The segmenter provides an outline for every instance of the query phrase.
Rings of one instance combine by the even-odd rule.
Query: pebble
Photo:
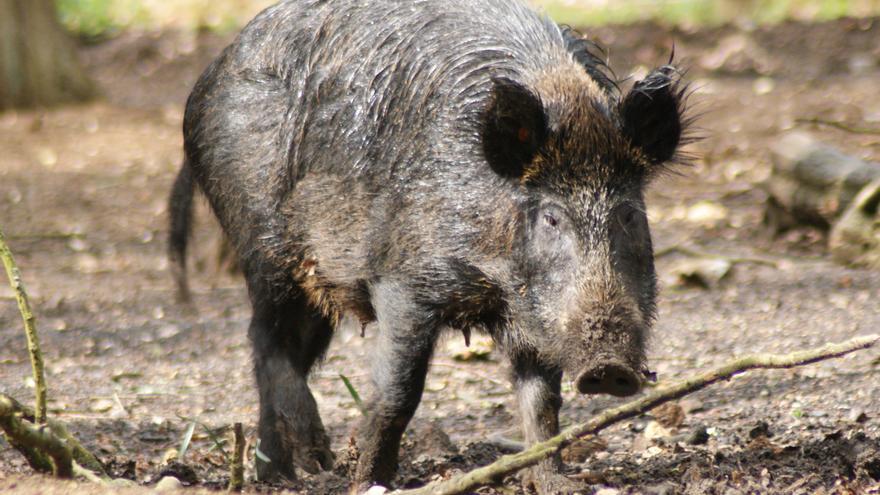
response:
[[[708,432],[706,427],[700,426],[693,430],[692,434],[687,438],[687,443],[691,445],[703,445],[707,444],[710,436]]]
[[[773,436],[769,429],[769,425],[765,422],[761,421],[753,428],[749,431],[748,435],[749,439],[754,439],[763,436],[768,438]]]
[[[170,476],[165,476],[155,485],[154,491],[158,493],[164,493],[171,492],[182,489],[183,487],[182,483],[177,478]]]
[[[855,408],[850,411],[849,416],[850,421],[860,423],[865,423],[868,419],[868,415],[861,409]]]

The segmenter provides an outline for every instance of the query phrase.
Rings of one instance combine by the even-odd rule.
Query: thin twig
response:
[[[81,239],[85,238],[85,235],[81,233],[46,232],[45,233],[36,232],[38,233],[26,233],[7,236],[9,240],[60,240]]]
[[[243,464],[245,443],[242,424],[238,421],[233,428],[233,453],[230,465],[230,474],[229,491],[234,491],[238,492],[242,490],[244,482],[244,468]]]
[[[815,117],[816,118],[801,118],[795,119],[796,123],[820,125],[831,127],[853,134],[876,135],[880,135],[880,129],[869,128],[852,126],[848,124],[838,121],[824,119]]]
[[[0,256],[5,267],[12,288],[15,293],[20,312],[24,323],[29,354],[31,360],[35,385],[35,423],[39,425],[46,424],[46,405],[47,387],[45,379],[43,362],[38,335],[35,324],[35,318],[31,309],[26,291],[21,279],[21,275],[15,262],[11,251],[6,243],[2,230],[0,230]]]
[[[755,264],[769,266],[778,268],[778,262],[769,259],[750,257],[731,257],[703,252],[689,247],[678,245],[674,245],[656,251],[654,257],[658,259],[676,253],[695,258],[712,259],[718,259],[726,261],[732,264]]]
[[[444,481],[438,481],[417,489],[396,491],[396,495],[454,495],[472,491],[478,487],[496,483],[505,476],[534,465],[578,439],[591,434],[595,434],[613,424],[639,415],[666,402],[672,401],[716,383],[753,369],[774,369],[791,368],[842,356],[855,351],[870,348],[880,340],[880,336],[873,335],[856,338],[840,344],[829,344],[819,348],[784,355],[762,354],[732,360],[718,368],[678,383],[663,387],[639,399],[611,409],[588,421],[571,427],[558,435],[547,440],[533,445],[528,449],[516,454],[505,456],[493,463]]]

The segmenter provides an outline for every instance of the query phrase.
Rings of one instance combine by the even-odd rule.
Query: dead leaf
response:
[[[669,402],[656,407],[651,413],[659,424],[667,428],[679,428],[684,421],[686,416],[683,408],[678,402]]]
[[[561,454],[563,461],[568,463],[579,464],[584,462],[592,455],[597,452],[606,450],[609,444],[601,438],[595,435],[590,435],[576,441],[564,449]]]

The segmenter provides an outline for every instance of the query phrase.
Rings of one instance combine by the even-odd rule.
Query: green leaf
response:
[[[361,398],[357,391],[352,384],[348,378],[344,374],[339,374],[340,379],[342,380],[349,393],[353,399],[356,406],[363,416],[367,415],[365,407]]]
[[[179,451],[178,458],[182,462],[190,444],[196,425],[196,421],[192,421],[187,428],[180,445]]]
[[[257,442],[255,448],[255,456],[262,461],[266,463],[271,463],[271,459],[264,453],[260,450],[260,439],[257,439]]]

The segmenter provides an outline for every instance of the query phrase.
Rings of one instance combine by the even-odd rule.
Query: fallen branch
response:
[[[595,434],[613,424],[642,414],[664,403],[674,400],[752,369],[787,369],[837,357],[874,346],[880,339],[877,335],[856,338],[840,344],[829,344],[819,348],[784,355],[762,354],[735,359],[720,367],[684,381],[663,387],[639,399],[608,410],[588,421],[571,427],[553,438],[533,445],[523,452],[503,457],[491,464],[447,480],[435,482],[418,489],[394,491],[395,495],[453,495],[472,491],[481,486],[495,484],[505,476],[534,465],[578,439],[591,434]]]
[[[693,258],[714,259],[718,259],[726,261],[733,265],[740,264],[754,264],[768,266],[778,268],[778,262],[764,258],[750,257],[733,257],[703,252],[695,249],[680,245],[673,245],[656,251],[654,257],[656,259],[678,253]]]
[[[13,240],[60,240],[81,239],[85,238],[85,235],[81,233],[48,232],[47,232],[37,232],[33,233],[28,233],[12,235],[8,236],[8,239]]]
[[[0,393],[0,427],[12,445],[24,455],[29,464],[38,472],[54,472],[57,477],[70,478],[75,473],[91,480],[109,480],[102,464],[71,435],[63,423],[47,419],[46,397],[47,393],[43,360],[33,312],[17,266],[3,234],[0,229],[0,254],[23,319],[35,386],[35,407],[30,409],[8,396]]]
[[[230,464],[230,478],[228,490],[238,492],[242,490],[244,482],[244,468],[243,464],[245,443],[242,425],[241,423],[235,423],[233,429],[233,452]]]
[[[35,425],[21,419],[20,414],[17,414],[15,404],[3,395],[0,399],[0,426],[13,444],[22,447],[31,453],[36,453],[40,456],[44,453],[50,457],[52,462],[52,471],[58,478],[73,478],[73,464],[72,453],[66,444],[51,432],[51,428]]]
[[[21,279],[20,273],[14,259],[11,251],[6,243],[2,230],[0,230],[0,256],[5,267],[12,288],[15,293],[21,315],[24,322],[28,348],[32,365],[35,388],[35,424],[41,425],[46,422],[46,404],[47,386],[45,380],[43,361],[38,336],[35,325],[35,318],[31,309],[26,291]]]
[[[91,471],[101,478],[108,479],[103,466],[99,460],[89,451],[70,433],[62,422],[50,418],[46,421],[53,434],[66,444],[70,450],[75,462],[83,468]],[[29,422],[33,423],[34,417],[34,410],[27,406],[21,404],[13,398],[4,394],[0,394],[0,403],[5,404],[9,414],[21,422]],[[51,470],[42,471],[31,463],[35,470],[43,472],[47,472]]]
[[[808,225],[823,230],[829,230],[845,212],[859,193],[874,180],[880,179],[880,164],[864,161],[818,141],[808,134],[795,131],[782,136],[770,147],[772,166],[771,174],[761,185],[768,195],[763,222],[777,233],[799,226]]]
[[[880,135],[880,129],[869,128],[852,126],[843,122],[818,118],[799,118],[794,121],[797,123],[818,125],[831,127],[846,132],[854,134],[873,135]]]

